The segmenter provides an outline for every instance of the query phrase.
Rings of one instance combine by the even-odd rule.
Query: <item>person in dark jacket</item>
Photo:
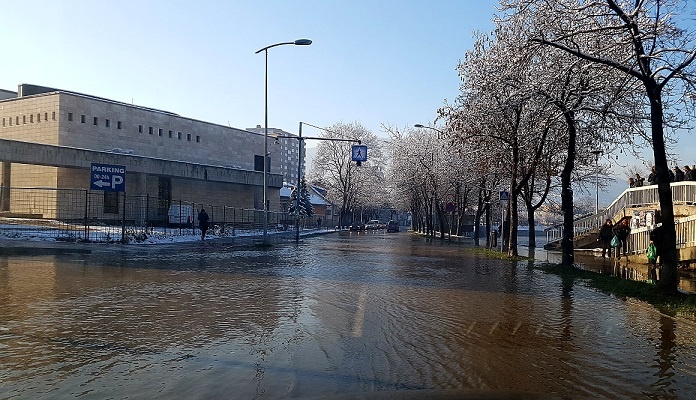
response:
[[[628,249],[627,240],[630,234],[629,219],[625,218],[615,225],[612,230],[613,234],[616,235],[619,241],[619,245],[616,250],[616,258],[620,258],[622,251],[624,256],[628,259]]]
[[[673,168],[674,172],[674,178],[673,182],[680,182],[684,180],[684,172],[676,166]]]
[[[655,171],[655,167],[653,166],[652,165],[650,174],[649,174],[647,179],[648,183],[648,185],[655,185],[658,183]]]
[[[209,217],[205,210],[203,209],[202,208],[198,215],[199,227],[201,231],[201,240],[204,240],[209,226]]]
[[[637,173],[636,174],[634,180],[635,184],[634,187],[640,187],[644,186],[644,178],[639,175],[641,174]]]
[[[687,181],[692,181],[696,180],[696,172],[687,165],[685,165],[684,168],[684,180]]]
[[[610,259],[612,255],[611,242],[613,237],[613,233],[612,231],[613,227],[613,223],[611,219],[607,219],[600,229],[597,240],[602,246],[602,258],[606,258],[607,249],[608,250]]]

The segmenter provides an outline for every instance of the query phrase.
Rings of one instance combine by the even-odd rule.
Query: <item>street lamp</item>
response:
[[[312,41],[308,39],[299,39],[292,42],[282,42],[267,46],[254,53],[257,54],[263,51],[265,52],[265,119],[263,155],[264,159],[263,166],[263,241],[264,245],[268,244],[268,239],[267,235],[268,229],[268,202],[267,197],[268,175],[268,49],[278,46],[285,45],[311,45]]]
[[[599,157],[603,154],[603,150],[594,150],[590,152],[595,155],[596,178],[596,207],[595,214],[598,214],[599,207],[598,190],[599,192],[598,179],[599,170],[598,167],[598,161]]]
[[[444,136],[446,136],[445,132],[433,127],[427,126],[420,124],[415,124],[414,127],[419,128],[425,128],[433,130],[437,132],[438,134],[437,139],[441,139],[442,138],[441,135]]]

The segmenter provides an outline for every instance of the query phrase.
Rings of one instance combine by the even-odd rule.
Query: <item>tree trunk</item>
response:
[[[562,255],[562,266],[574,266],[574,247],[573,249],[574,228],[573,224],[574,220],[573,209],[573,194],[571,184],[571,176],[574,165],[576,150],[576,130],[573,112],[567,111],[563,113],[566,120],[568,130],[567,155],[565,164],[561,174],[561,210],[563,214],[563,230],[561,243]]]
[[[528,239],[529,243],[528,248],[536,248],[536,243],[535,222],[535,211],[531,203],[532,202],[525,202],[527,210],[527,217],[529,228]]]
[[[651,129],[656,173],[658,181],[658,192],[662,223],[662,249],[660,249],[660,257],[662,265],[658,282],[659,287],[666,293],[677,293],[679,280],[677,266],[676,238],[674,212],[672,194],[668,174],[669,167],[666,158],[664,141],[663,114],[661,95],[656,85],[646,85],[651,107]]]

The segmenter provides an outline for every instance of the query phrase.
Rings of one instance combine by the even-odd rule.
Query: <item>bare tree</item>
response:
[[[693,97],[687,94],[693,93],[696,82],[693,65],[696,55],[694,40],[695,29],[687,30],[679,27],[679,15],[688,2],[675,0],[602,1],[558,0],[552,2],[543,0],[505,0],[500,3],[522,12],[533,12],[538,23],[530,26],[531,41],[561,50],[574,57],[619,71],[642,85],[650,112],[651,139],[658,183],[658,190],[663,227],[664,251],[661,255],[664,270],[659,283],[666,292],[676,292],[678,283],[676,247],[676,234],[674,228],[674,212],[668,174],[668,167],[665,146],[665,130],[680,122],[667,112],[678,102],[682,104],[693,103]]]
[[[384,177],[383,171],[384,167],[380,141],[378,141],[376,136],[357,122],[348,124],[344,123],[338,123],[326,128],[323,132],[323,137],[327,138],[360,140],[364,144],[368,146],[368,160],[359,166],[351,160],[351,147],[354,143],[339,141],[321,141],[318,146],[316,155],[313,161],[311,180],[320,182],[327,190],[327,198],[340,206],[341,225],[348,225],[347,216],[354,207],[368,203],[362,199],[372,196],[370,189],[375,185],[383,183]]]

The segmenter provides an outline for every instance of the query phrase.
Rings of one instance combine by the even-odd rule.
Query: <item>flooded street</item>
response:
[[[0,398],[237,398],[241,399],[316,398],[386,393],[399,399],[404,393],[443,396],[545,394],[580,397],[637,398],[690,398],[696,391],[696,323],[691,319],[667,317],[638,301],[618,299],[530,268],[528,264],[482,258],[461,244],[432,241],[406,233],[371,233],[365,234],[332,234],[262,250],[216,245],[211,242],[136,251],[53,256],[0,257]]]

